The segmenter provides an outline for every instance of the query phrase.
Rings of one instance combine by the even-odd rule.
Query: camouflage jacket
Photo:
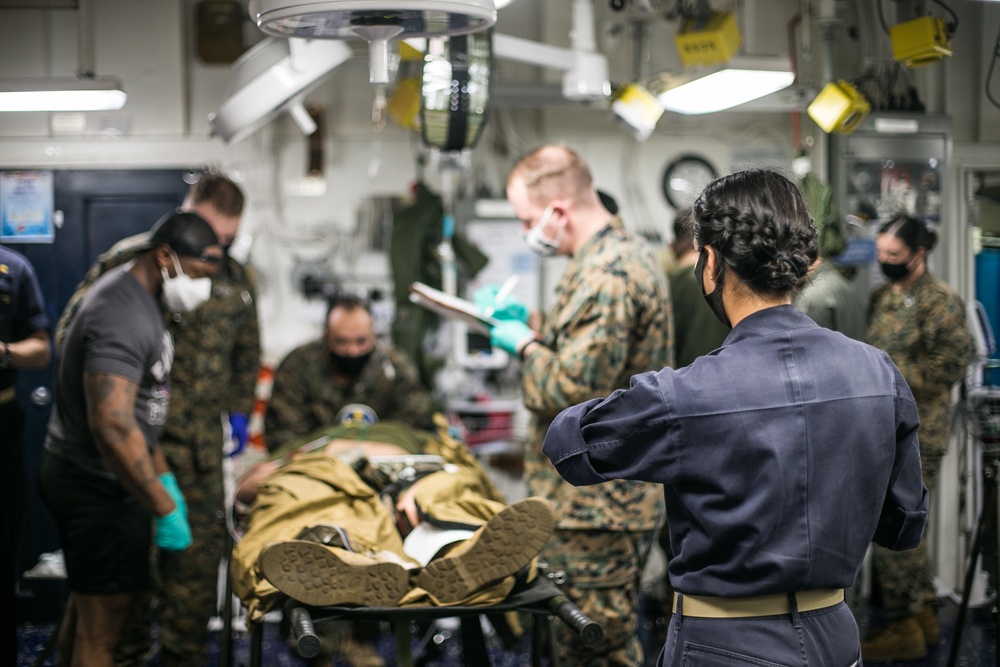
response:
[[[522,366],[522,387],[525,405],[532,414],[524,463],[528,493],[550,499],[555,505],[560,529],[651,530],[660,524],[663,514],[662,486],[632,481],[614,481],[587,487],[574,487],[563,480],[541,450],[545,434],[554,416],[565,408],[628,386],[632,375],[671,365],[673,324],[669,290],[662,267],[650,249],[634,238],[617,218],[588,241],[571,260],[556,289],[555,302],[547,312],[541,333],[545,348],[534,347]]]
[[[893,290],[891,284],[884,285],[873,292],[869,302],[866,342],[887,352],[904,377],[916,400],[920,422],[919,437],[922,453],[942,454],[947,450],[949,434],[948,412],[951,386],[963,377],[970,358],[972,342],[966,324],[966,314],[963,302],[947,284],[926,273],[908,289],[898,292]]]
[[[228,257],[212,281],[211,298],[193,313],[165,313],[166,324],[174,339],[174,363],[171,373],[171,397],[167,420],[161,440],[168,458],[183,456],[190,459],[199,470],[212,470],[221,466],[223,455],[223,435],[222,420],[226,412],[241,412],[248,415],[252,411],[260,357],[258,317],[252,281],[245,267]],[[123,239],[98,258],[70,299],[57,325],[56,341],[58,348],[83,296],[95,280],[106,271],[130,260],[147,247],[148,232]]]
[[[267,447],[271,452],[296,439],[335,424],[338,412],[347,404],[362,403],[372,408],[380,420],[399,420],[418,428],[429,430],[433,428],[434,402],[429,392],[422,387],[415,365],[399,352],[380,342],[359,376],[347,387],[334,382],[332,359],[324,342],[320,340],[300,346],[289,353],[276,370],[265,419],[264,435]]]

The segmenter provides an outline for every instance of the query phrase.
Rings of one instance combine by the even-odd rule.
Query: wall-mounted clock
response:
[[[683,154],[668,164],[664,170],[662,184],[663,193],[668,203],[676,210],[690,207],[706,185],[717,178],[718,174],[714,166],[706,159],[700,156],[692,154]]]

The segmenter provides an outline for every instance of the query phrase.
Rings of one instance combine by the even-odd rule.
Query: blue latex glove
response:
[[[529,316],[529,309],[525,304],[512,295],[506,295],[497,303],[496,298],[497,294],[500,289],[500,285],[485,285],[474,291],[473,300],[475,304],[483,314],[501,321],[514,320],[527,323]]]
[[[155,543],[161,549],[169,551],[182,551],[189,547],[192,542],[191,530],[186,517],[186,513],[182,513],[179,505],[175,509],[165,516],[155,518]]]
[[[187,508],[185,499],[180,489],[175,476],[172,472],[167,472],[159,475],[159,479],[172,499],[173,499],[177,507],[186,521],[187,517]]]
[[[245,448],[248,438],[248,417],[245,413],[237,412],[232,412],[228,414],[231,431],[231,437],[234,443],[234,447],[227,455],[231,457],[237,455]]]
[[[490,330],[490,344],[511,354],[516,355],[521,346],[532,340],[537,340],[537,334],[524,323],[518,320],[506,320],[500,322]]]

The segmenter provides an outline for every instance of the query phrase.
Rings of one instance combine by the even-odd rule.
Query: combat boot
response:
[[[927,644],[920,624],[915,616],[891,621],[888,626],[874,632],[871,637],[863,642],[861,647],[863,660],[867,663],[883,663],[899,661],[911,661],[923,659],[927,653]]]
[[[920,625],[925,637],[926,645],[932,647],[939,645],[941,638],[940,629],[933,604],[927,603],[923,609],[917,616],[917,620]]]
[[[443,604],[457,603],[489,584],[515,573],[528,566],[551,536],[555,525],[555,515],[550,503],[544,499],[532,497],[518,501],[497,514],[467,539],[461,542],[445,555],[433,559],[416,576],[415,583]]]
[[[398,563],[382,561],[341,549],[325,546],[314,541],[293,540],[274,544],[263,550],[258,558],[262,575],[281,592],[293,599],[311,606],[322,606],[348,604],[373,607],[395,606],[408,588],[409,575],[406,569]]]

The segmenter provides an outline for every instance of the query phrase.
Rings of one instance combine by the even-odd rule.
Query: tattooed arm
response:
[[[135,404],[139,385],[121,376],[101,373],[87,373],[83,379],[87,406],[88,422],[102,457],[124,486],[128,489],[156,516],[166,515],[174,509],[175,504],[159,479],[159,474],[169,470],[158,444],[154,445],[153,455],[149,453],[144,435],[135,419]]]

